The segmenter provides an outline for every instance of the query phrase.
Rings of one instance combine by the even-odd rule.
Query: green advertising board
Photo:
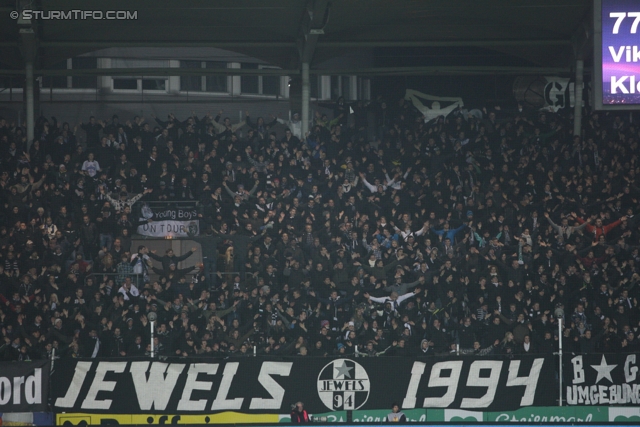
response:
[[[634,422],[640,424],[640,408],[636,407],[572,406],[562,407],[528,407],[513,411],[489,412],[452,409],[413,409],[403,410],[408,422],[444,422],[461,423],[465,422],[486,423],[551,423],[612,422]],[[351,417],[352,423],[372,423],[383,422],[391,409],[380,409],[376,410],[360,410],[352,411]],[[333,423],[347,423],[347,411],[338,411],[326,413],[313,414],[314,421]],[[290,419],[288,415],[281,415],[280,422],[289,423]]]
[[[575,406],[565,407],[528,407],[513,411],[489,412],[449,409],[427,409],[427,422],[467,422],[490,423],[500,422],[505,423],[535,423],[576,422],[640,422],[640,408],[635,407]]]
[[[336,423],[347,423],[347,411],[335,411],[333,412],[312,414],[313,416],[313,420],[317,422]],[[284,414],[279,416],[279,423],[290,423],[291,421],[290,414]]]
[[[365,410],[353,411],[352,418],[353,422],[370,423],[381,422],[385,422],[387,416],[391,411],[391,409],[385,409],[383,410]],[[426,409],[410,409],[401,411],[405,414],[408,422],[425,422],[427,419],[426,415],[427,411]]]
[[[507,422],[530,423],[545,422],[549,423],[564,422],[598,422],[609,421],[609,408],[605,407],[531,407],[509,412],[486,412],[484,415],[484,422]]]

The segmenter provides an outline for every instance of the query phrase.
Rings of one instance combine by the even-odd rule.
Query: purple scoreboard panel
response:
[[[610,110],[631,110],[640,109],[640,0],[594,0],[594,27],[595,33],[594,60],[594,81],[595,105],[597,109]]]

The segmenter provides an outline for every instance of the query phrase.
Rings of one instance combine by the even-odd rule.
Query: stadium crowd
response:
[[[264,354],[310,356],[346,355],[377,356],[415,356],[553,353],[560,339],[568,352],[639,352],[640,237],[635,208],[640,192],[638,155],[639,127],[629,114],[592,113],[585,117],[583,137],[574,136],[571,113],[491,107],[471,111],[459,109],[429,121],[405,98],[388,103],[379,98],[369,103],[336,101],[327,116],[316,111],[308,134],[302,136],[300,118],[254,118],[247,111],[245,120],[234,125],[223,114],[187,117],[113,119],[71,124],[41,117],[36,124],[36,139],[28,146],[25,129],[1,119],[0,308],[3,361],[61,357],[117,357],[150,355],[149,312],[156,312],[155,356],[238,357]],[[135,208],[138,200],[197,201],[201,234],[191,239],[201,245],[184,254],[157,254],[132,243],[132,234],[143,221]],[[202,249],[206,263],[180,269],[175,265]],[[565,312],[565,331],[558,337],[557,308]],[[217,274],[236,270],[240,275]]]

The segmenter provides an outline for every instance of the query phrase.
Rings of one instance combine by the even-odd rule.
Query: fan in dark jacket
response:
[[[310,423],[311,421],[310,415],[308,413],[304,408],[304,404],[301,402],[297,402],[294,408],[291,413],[291,424],[299,424]]]
[[[157,250],[150,251],[148,255],[153,259],[162,263],[162,270],[168,271],[171,264],[177,264],[191,256],[197,249],[196,247],[192,247],[190,251],[189,251],[183,255],[179,256],[174,255],[173,249],[170,248],[166,250],[166,254],[163,256],[156,255]]]

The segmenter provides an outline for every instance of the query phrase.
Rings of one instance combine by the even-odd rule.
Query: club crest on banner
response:
[[[188,235],[191,236],[197,235],[199,231],[199,227],[197,222],[193,221],[189,223],[188,230]]]
[[[366,370],[358,363],[348,359],[337,359],[324,366],[320,372],[317,382],[317,388],[320,399],[326,407],[334,411],[345,410],[355,410],[360,408],[365,404],[369,397],[370,389],[370,381]]]
[[[142,218],[143,218],[147,220],[152,219],[154,215],[152,210],[148,203],[145,203],[141,206],[140,211]]]

